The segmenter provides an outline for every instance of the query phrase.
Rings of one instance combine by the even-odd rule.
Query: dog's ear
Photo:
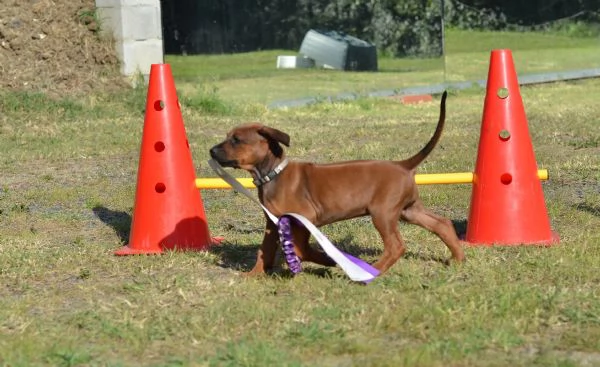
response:
[[[265,126],[262,126],[258,131],[259,134],[270,140],[273,140],[283,144],[288,147],[290,143],[290,139],[289,135],[279,130]]]

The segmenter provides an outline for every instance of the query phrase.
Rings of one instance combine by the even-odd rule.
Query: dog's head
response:
[[[285,132],[256,123],[239,126],[235,128],[228,133],[225,140],[210,149],[210,156],[222,166],[251,170],[258,164],[264,161],[270,153],[275,157],[281,158],[284,153],[280,143],[289,147],[290,137]]]

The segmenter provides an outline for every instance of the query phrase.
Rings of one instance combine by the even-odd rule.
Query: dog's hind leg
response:
[[[454,228],[451,221],[430,211],[425,208],[419,199],[415,203],[402,211],[401,218],[409,223],[418,225],[434,233],[446,244],[452,255],[452,259],[458,262],[464,261],[464,253]]]

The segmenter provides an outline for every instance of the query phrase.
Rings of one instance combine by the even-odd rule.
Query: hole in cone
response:
[[[166,190],[166,185],[164,183],[160,183],[160,182],[155,185],[155,191],[158,193],[164,193]]]
[[[511,135],[509,131],[504,129],[500,131],[499,136],[502,141],[506,141],[509,140]]]
[[[505,173],[501,175],[500,179],[503,184],[506,185],[510,184],[512,181],[512,175],[508,173]]]
[[[156,111],[160,111],[164,109],[165,105],[164,101],[160,100],[156,100],[154,104],[154,108]]]
[[[509,94],[508,88],[504,87],[500,88],[499,88],[497,92],[497,96],[502,99],[508,98]]]
[[[159,141],[160,142],[156,142],[154,146],[156,152],[160,152],[164,151],[165,147],[165,145],[164,143]]]

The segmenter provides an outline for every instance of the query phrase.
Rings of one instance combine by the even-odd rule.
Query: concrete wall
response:
[[[101,23],[102,31],[106,34],[114,37],[118,56],[121,61],[121,72],[125,75],[130,76],[140,73],[147,78],[150,72],[150,65],[156,63],[164,63],[160,0],[96,0],[97,13]]]

